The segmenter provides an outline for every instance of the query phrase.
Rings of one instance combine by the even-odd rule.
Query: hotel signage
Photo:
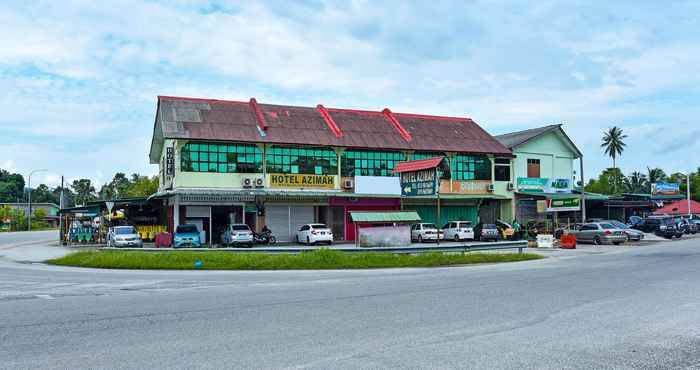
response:
[[[437,170],[433,168],[434,169],[429,169],[412,172],[401,173],[401,190],[403,196],[435,195],[437,190]]]
[[[270,187],[277,188],[296,188],[303,189],[307,188],[318,189],[335,189],[336,185],[335,176],[327,175],[288,174],[270,174]]]

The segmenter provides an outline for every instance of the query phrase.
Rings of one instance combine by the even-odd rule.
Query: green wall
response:
[[[515,175],[514,182],[517,182],[517,177],[527,177],[527,159],[540,159],[541,178],[559,178],[573,180],[575,152],[561,135],[556,132],[550,132],[546,134],[522,145],[514,148],[514,153],[517,157],[514,162]]]

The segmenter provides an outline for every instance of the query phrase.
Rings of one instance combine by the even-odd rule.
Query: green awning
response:
[[[387,211],[383,212],[381,211],[377,212],[371,211],[350,211],[350,216],[352,221],[358,223],[387,223],[400,222],[404,223],[415,222],[420,222],[421,218],[416,211]]]

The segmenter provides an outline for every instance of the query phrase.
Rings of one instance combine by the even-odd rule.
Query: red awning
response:
[[[441,163],[445,157],[434,157],[432,158],[408,161],[405,161],[397,163],[393,171],[395,173],[411,172],[416,171],[428,169],[432,169],[438,167]]]
[[[676,201],[656,210],[654,213],[657,214],[680,215],[688,214],[688,203],[687,199],[683,200]],[[691,199],[691,205],[690,209],[692,214],[700,214],[700,202],[695,201]]]

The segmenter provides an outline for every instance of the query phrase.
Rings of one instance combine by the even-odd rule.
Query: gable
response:
[[[518,152],[552,154],[562,157],[575,158],[577,157],[577,153],[568,140],[564,137],[560,131],[557,130],[546,133],[516,147],[512,149],[517,154]]]

